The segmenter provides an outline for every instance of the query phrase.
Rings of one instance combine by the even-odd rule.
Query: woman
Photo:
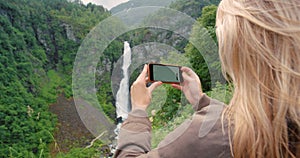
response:
[[[182,68],[184,81],[182,86],[174,85],[174,87],[183,91],[189,101],[193,105],[196,112],[192,120],[182,125],[163,140],[157,149],[150,150],[150,141],[151,125],[144,110],[150,105],[152,91],[163,83],[157,82],[146,88],[146,82],[147,66],[143,71],[131,88],[132,111],[128,119],[124,123],[121,131],[118,151],[115,156],[124,157],[228,157],[300,157],[299,132],[300,134],[300,77],[300,0],[222,0],[219,6],[217,14],[216,29],[219,45],[220,57],[224,74],[234,86],[233,97],[228,106],[224,106],[218,102],[207,97],[201,90],[201,83],[196,74],[190,68]],[[212,115],[209,111],[208,107],[223,107],[223,114],[213,126],[209,133],[201,137],[197,133],[201,124],[210,123],[208,118]]]

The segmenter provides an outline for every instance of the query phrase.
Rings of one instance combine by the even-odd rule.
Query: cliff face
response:
[[[40,48],[41,50],[45,51],[45,54],[39,54],[43,56],[47,55],[47,64],[52,68],[56,68],[63,60],[65,52],[74,52],[87,33],[99,22],[110,15],[108,11],[100,6],[90,4],[86,6],[78,2],[78,3],[73,2],[71,3],[63,0],[43,1],[39,1],[35,0],[31,1],[27,1],[15,0],[16,1],[4,2],[0,2],[0,7],[1,23],[3,27],[3,32],[11,36],[17,36],[18,40],[24,40],[25,43],[20,43],[16,46],[16,50],[25,50],[22,48],[27,48],[27,50],[35,49],[27,46],[33,45]]]

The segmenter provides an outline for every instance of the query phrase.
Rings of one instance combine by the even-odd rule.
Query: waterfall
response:
[[[127,119],[129,111],[131,110],[131,107],[129,101],[129,74],[128,70],[131,63],[131,49],[128,42],[126,40],[124,43],[123,62],[122,66],[123,76],[122,80],[120,82],[119,88],[116,95],[116,109],[117,125],[114,131],[114,132],[116,135],[115,139],[111,145],[110,146],[112,155],[115,153],[117,144],[116,141],[118,138],[118,137],[122,122],[126,119]]]
[[[131,49],[128,42],[126,41],[125,40],[124,45],[123,62],[122,69],[123,73],[123,77],[120,83],[119,90],[117,91],[116,100],[116,106],[117,121],[118,123],[115,132],[118,136],[118,134],[120,128],[121,122],[123,122],[128,116],[129,110],[130,112],[131,107],[129,103],[129,78],[128,69],[131,63]]]

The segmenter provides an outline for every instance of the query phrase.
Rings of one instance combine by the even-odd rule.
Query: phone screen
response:
[[[181,81],[181,74],[180,67],[178,66],[165,65],[159,64],[149,64],[150,74],[150,80],[153,81],[161,81],[167,83],[180,83]]]

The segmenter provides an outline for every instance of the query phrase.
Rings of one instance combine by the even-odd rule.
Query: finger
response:
[[[176,89],[181,90],[182,90],[182,86],[181,86],[177,84],[172,84],[171,86]]]
[[[148,66],[145,64],[143,69],[139,76],[138,76],[136,80],[143,81],[145,81],[146,75],[147,77],[147,72]]]
[[[148,87],[150,92],[151,94],[152,92],[152,91],[156,89],[158,87],[163,84],[163,83],[159,81],[157,82],[152,83],[150,87]]]
[[[181,71],[185,73],[189,76],[194,77],[198,76],[197,75],[193,70],[187,67],[183,67],[182,66]]]
[[[185,72],[183,72],[182,75],[183,80],[186,81],[192,81],[193,78],[190,76]]]

